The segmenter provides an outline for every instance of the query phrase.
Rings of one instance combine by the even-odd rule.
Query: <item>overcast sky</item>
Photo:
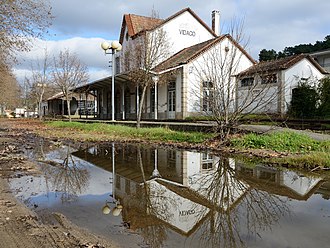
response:
[[[221,15],[221,26],[225,27],[235,18],[244,19],[244,33],[249,39],[248,51],[254,59],[258,59],[260,49],[274,49],[278,51],[282,50],[287,46],[292,46],[304,43],[313,43],[317,40],[323,40],[325,36],[330,34],[330,0],[212,0],[207,1],[193,0],[180,1],[176,0],[145,0],[141,1],[115,0],[51,0],[54,18],[50,32],[45,41],[36,41],[35,46],[31,52],[18,55],[21,62],[14,71],[20,81],[29,73],[31,66],[31,61],[42,58],[43,52],[46,47],[49,54],[53,54],[66,48],[76,53],[89,69],[91,81],[110,75],[110,69],[107,64],[110,57],[105,56],[99,44],[104,40],[118,40],[123,14],[132,13],[140,15],[150,16],[152,8],[156,10],[161,18],[166,18],[184,8],[189,7],[207,24],[211,26],[211,10],[219,10]]]

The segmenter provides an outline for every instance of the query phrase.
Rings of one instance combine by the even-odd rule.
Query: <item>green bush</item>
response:
[[[320,81],[320,84],[318,88],[319,93],[320,105],[318,109],[318,115],[324,117],[329,118],[330,116],[330,79],[328,76]]]
[[[316,90],[316,89],[304,82],[305,83],[299,83],[298,87],[293,89],[292,92],[292,99],[289,108],[288,112],[289,116],[291,116],[297,118],[312,118],[316,115],[317,111],[317,106],[316,106],[318,98],[318,94]]]

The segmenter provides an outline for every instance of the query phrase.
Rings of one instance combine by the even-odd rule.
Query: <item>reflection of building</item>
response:
[[[123,206],[123,220],[129,222],[132,229],[141,229],[150,225],[156,225],[166,226],[185,236],[189,236],[200,228],[206,228],[203,224],[214,213],[230,213],[245,200],[251,188],[278,195],[286,196],[299,200],[307,200],[323,182],[320,178],[309,178],[290,171],[283,171],[272,168],[257,166],[253,168],[249,168],[232,159],[221,158],[207,153],[201,153],[189,151],[169,150],[131,145],[116,145],[114,158],[116,174],[116,197]],[[100,146],[81,151],[76,151],[74,155],[112,172],[112,154],[111,147],[104,147]],[[154,178],[153,175],[156,168],[162,178]]]
[[[144,199],[152,204],[152,210],[149,209],[155,218],[166,222],[171,228],[184,235],[190,235],[202,222],[207,215],[212,204],[218,204],[218,209],[223,208],[227,209],[227,205],[223,205],[219,202],[215,203],[212,199],[208,199],[207,193],[207,189],[212,181],[212,174],[217,170],[219,158],[210,154],[187,151],[158,149],[142,147],[139,148],[134,145],[124,145],[122,146],[116,146],[115,151],[116,180],[115,184],[116,192],[116,196],[124,206],[123,215],[128,214],[124,204],[129,205],[128,201],[132,200],[132,196],[139,196],[139,199]],[[100,146],[87,149],[87,150],[74,152],[73,154],[78,157],[112,172],[112,156],[111,147],[104,147]],[[147,211],[147,206],[142,204],[146,209],[136,209],[142,206],[132,206],[128,207],[135,212],[139,213]],[[236,191],[232,201],[227,201],[230,205],[234,204],[243,194]],[[156,167],[159,172],[161,178],[155,179],[151,179]],[[150,191],[147,197],[143,190],[146,186]],[[141,153],[142,164],[139,162],[139,149]],[[136,225],[131,228],[138,228],[137,223]],[[163,211],[166,205],[166,212]],[[225,177],[230,175],[225,173]],[[200,184],[204,180],[208,181]]]
[[[321,185],[317,190],[316,192],[317,194],[321,194],[323,198],[329,200],[330,198],[330,181],[327,181]]]
[[[299,200],[307,200],[320,186],[324,181],[320,178],[307,177],[303,175],[300,175],[292,171],[276,169],[271,167],[259,166],[252,168],[245,167],[238,163],[236,166],[237,175],[245,181],[252,186],[259,189],[279,195],[288,196],[291,198]]]

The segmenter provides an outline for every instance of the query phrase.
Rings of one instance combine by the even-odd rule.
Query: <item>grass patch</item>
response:
[[[284,132],[276,132],[264,135],[253,134],[253,133],[245,135],[243,137],[231,140],[231,144],[234,146],[247,149],[251,148],[254,149],[267,149],[279,152],[304,153],[314,151],[330,152],[330,141],[317,141],[313,139],[306,135],[294,132],[286,131]]]
[[[200,143],[214,136],[213,135],[204,133],[196,132],[188,132],[174,131],[167,128],[143,128],[137,129],[134,127],[125,126],[121,125],[113,125],[101,123],[90,123],[90,124],[75,122],[70,122],[56,121],[54,122],[48,122],[47,125],[56,128],[61,128],[78,130],[82,132],[93,134],[101,134],[106,135],[108,139],[113,139],[117,140],[122,139],[139,139],[157,141],[176,142]]]
[[[284,158],[277,158],[276,160],[272,160],[272,162],[275,162],[280,165],[289,165],[292,167],[298,167],[307,169],[314,168],[315,168],[316,165],[322,167],[330,167],[330,153],[328,152],[323,152],[319,151],[321,152],[312,152],[308,154],[305,154],[297,156],[292,156]]]

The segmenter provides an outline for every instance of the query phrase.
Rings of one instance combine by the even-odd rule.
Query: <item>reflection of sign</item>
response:
[[[186,216],[195,214],[195,210],[191,209],[193,210],[187,210],[179,211],[179,216]]]
[[[186,35],[194,37],[196,34],[196,32],[194,31],[182,29],[179,29],[179,33],[182,35]]]

